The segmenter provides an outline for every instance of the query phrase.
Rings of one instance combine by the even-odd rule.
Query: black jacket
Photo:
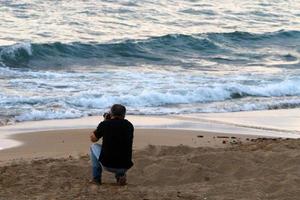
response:
[[[102,144],[102,148],[101,153],[99,159],[102,165],[106,167],[115,168],[123,168],[128,169],[133,166],[132,157],[132,152],[133,136],[134,128],[132,124],[128,120],[124,119],[112,119],[106,120],[101,122],[98,126],[94,133],[98,139],[103,138]]]

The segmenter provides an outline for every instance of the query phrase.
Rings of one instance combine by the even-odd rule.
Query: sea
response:
[[[0,120],[2,124],[39,120],[77,118],[88,116],[101,115],[113,104],[118,103],[126,105],[128,114],[141,115],[170,115],[175,114],[229,112],[300,108],[300,0],[127,0],[84,0],[64,1],[42,0],[0,0]]]

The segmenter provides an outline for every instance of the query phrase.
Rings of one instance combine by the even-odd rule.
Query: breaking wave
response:
[[[218,33],[206,33],[190,35],[178,34],[170,34],[158,37],[153,37],[143,40],[127,40],[117,43],[83,43],[79,42],[67,43],[56,42],[52,43],[19,43],[8,46],[0,46],[0,60],[5,66],[12,67],[25,67],[64,66],[73,65],[83,60],[93,59],[97,65],[102,64],[127,65],[144,62],[151,63],[182,65],[179,58],[186,58],[201,57],[219,62],[239,60],[241,56],[240,52],[234,50],[239,47],[252,49],[254,51],[257,46],[269,47],[279,45],[292,46],[300,43],[300,31],[278,31],[269,33],[259,34],[244,32]],[[284,57],[289,60],[298,60],[292,55],[288,54]],[[248,55],[242,55],[242,57],[254,58],[252,53]],[[227,57],[231,57],[229,60]]]

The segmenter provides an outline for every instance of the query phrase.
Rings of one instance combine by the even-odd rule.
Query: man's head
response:
[[[114,104],[111,108],[110,112],[113,118],[125,118],[126,110],[125,106],[124,106],[120,104]]]

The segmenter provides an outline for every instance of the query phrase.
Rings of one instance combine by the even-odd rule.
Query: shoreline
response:
[[[126,199],[143,199],[145,194],[150,199],[170,199],[159,196],[164,194],[173,199],[200,199],[204,196],[213,199],[223,199],[227,197],[234,199],[239,199],[256,194],[265,194],[266,196],[257,195],[254,199],[269,197],[274,200],[285,199],[287,192],[291,194],[289,199],[294,199],[300,194],[297,186],[300,182],[299,175],[299,156],[300,140],[288,138],[299,138],[299,135],[292,130],[287,131],[251,128],[239,125],[240,121],[246,120],[248,126],[262,118],[266,118],[270,121],[277,122],[274,118],[280,118],[283,114],[279,112],[261,112],[257,113],[242,113],[215,115],[200,114],[168,116],[126,116],[135,126],[133,149],[133,155],[134,167],[128,171],[128,185],[120,188],[116,186],[113,174],[103,172],[103,184],[99,187],[88,184],[91,176],[91,165],[89,157],[89,148],[91,144],[89,134],[99,123],[99,116],[66,120],[56,120],[25,122],[10,126],[0,127],[0,143],[11,144],[6,149],[0,150],[0,197],[15,199],[22,197],[26,199],[36,197],[42,199],[67,199],[79,199],[83,195],[93,200],[100,194],[108,194],[107,199],[118,199],[120,195]],[[286,112],[285,123],[295,115]],[[258,189],[257,184],[263,184]],[[23,194],[15,193],[16,190]]]
[[[282,110],[253,111],[249,112],[221,113],[207,113],[185,114],[177,115],[155,116],[128,115],[126,118],[133,123],[136,128],[141,129],[157,129],[170,130],[193,131],[211,132],[215,133],[224,134],[245,135],[257,137],[292,138],[300,138],[300,109],[286,109]],[[12,125],[2,126],[0,128],[0,151],[22,145],[22,142],[15,140],[12,136],[16,134],[20,134],[47,131],[53,131],[85,129],[94,129],[103,118],[99,116],[91,116],[87,117],[72,119],[65,119],[21,122]]]
[[[160,127],[173,128],[171,126],[179,121],[186,122],[193,122],[197,121],[200,123],[212,123],[220,125],[221,124],[229,126],[234,126],[237,128],[246,128],[267,131],[290,132],[294,132],[300,134],[300,108],[293,108],[289,109],[261,110],[231,112],[209,113],[172,114],[168,115],[136,115],[130,114],[125,117],[131,121],[132,120],[140,127],[151,127],[149,128],[157,127],[162,128]],[[75,129],[81,126],[85,127],[88,126],[90,127],[95,126],[103,119],[102,116],[84,116],[86,117],[58,119],[49,119],[17,122],[0,126],[0,131],[5,131],[6,127],[12,127],[22,125],[34,127],[39,130],[48,123],[55,126],[59,123],[63,123],[67,122],[67,126],[58,126],[58,128],[70,128],[70,125],[76,123],[74,127]],[[197,129],[200,127],[190,126],[182,124],[182,128]],[[87,121],[91,121],[94,123],[87,123]],[[174,128],[180,128],[178,125]],[[25,130],[20,132],[29,132]],[[74,120],[74,123],[69,123]]]

